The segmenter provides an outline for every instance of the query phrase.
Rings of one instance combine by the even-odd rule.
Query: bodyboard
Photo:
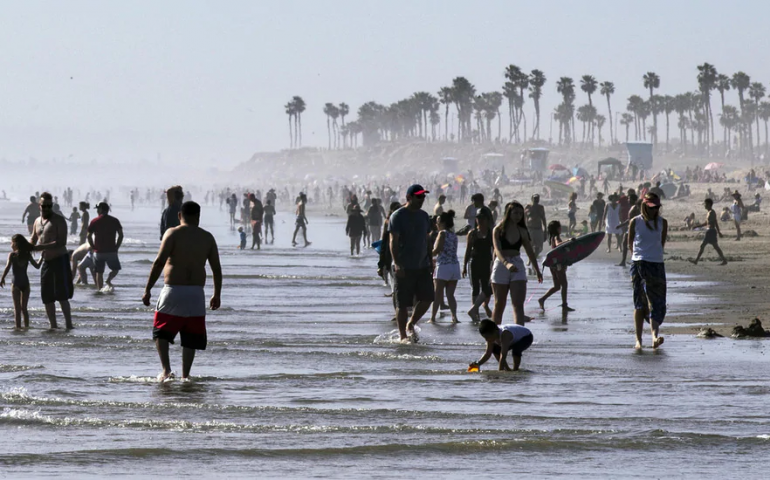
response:
[[[577,237],[570,241],[563,243],[550,251],[547,255],[543,263],[543,267],[550,267],[558,265],[569,266],[587,257],[595,251],[603,241],[605,236],[605,232],[595,232]]]

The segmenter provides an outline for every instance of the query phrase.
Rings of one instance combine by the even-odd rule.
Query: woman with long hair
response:
[[[90,203],[82,201],[79,204],[79,208],[82,213],[80,218],[81,228],[79,234],[79,245],[83,245],[86,241],[88,232],[87,231],[88,227],[90,223],[90,216],[88,212],[90,208]]]
[[[647,193],[642,200],[641,213],[630,220],[628,246],[632,253],[630,273],[632,277],[636,344],[635,349],[642,349],[642,336],[645,320],[650,323],[653,348],[658,348],[665,339],[659,335],[659,327],[663,323],[666,313],[666,279],[663,253],[666,240],[668,225],[666,220],[660,216],[660,199],[655,193]]]
[[[527,288],[527,275],[523,260],[520,255],[521,247],[524,249],[536,273],[538,282],[542,283],[543,279],[530,239],[526,225],[524,207],[518,202],[507,203],[502,221],[493,229],[493,240],[495,259],[492,271],[492,282],[495,299],[493,315],[496,324],[501,325],[507,297],[509,292],[514,311],[514,323],[521,325],[529,319],[524,314],[524,305]]]
[[[573,237],[576,224],[576,213],[577,207],[576,203],[578,196],[576,192],[572,192],[569,197],[568,208],[568,217],[569,221],[568,230],[568,235]]]

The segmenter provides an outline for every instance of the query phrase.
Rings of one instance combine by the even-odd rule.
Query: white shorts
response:
[[[461,278],[461,273],[459,263],[454,263],[452,264],[441,264],[436,267],[432,278],[445,281],[459,281]]]
[[[517,268],[517,272],[510,272],[498,258],[495,258],[492,271],[491,279],[491,283],[496,284],[507,285],[515,281],[527,281],[527,275],[524,263],[521,256],[514,256],[512,257],[506,257],[507,262],[512,263]]]

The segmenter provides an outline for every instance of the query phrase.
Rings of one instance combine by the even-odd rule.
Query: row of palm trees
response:
[[[410,137],[434,141],[442,140],[441,124],[443,120],[443,140],[463,142],[498,142],[521,143],[541,140],[541,100],[547,79],[542,71],[535,69],[528,73],[515,65],[508,65],[503,72],[504,82],[501,91],[481,92],[465,77],[455,77],[450,85],[440,88],[436,95],[422,91],[386,106],[370,100],[358,108],[356,120],[346,122],[345,118],[351,111],[347,104],[326,103],[323,108],[327,123],[329,149],[357,147],[359,135],[364,145]],[[767,124],[770,119],[770,101],[761,101],[766,95],[764,84],[752,81],[743,71],[730,76],[718,73],[713,65],[705,63],[697,67],[697,90],[676,95],[658,95],[662,79],[654,72],[648,72],[641,76],[646,98],[634,94],[628,98],[625,111],[616,119],[625,129],[625,141],[631,141],[631,129],[635,141],[649,141],[658,147],[658,116],[665,116],[665,149],[671,151],[670,134],[672,115],[678,129],[679,149],[684,154],[691,149],[707,156],[719,149],[726,151],[736,145],[740,155],[753,155],[760,146],[760,119],[765,123],[765,151],[768,143]],[[549,119],[558,124],[558,144],[592,148],[603,143],[602,128],[609,123],[609,143],[619,143],[618,133],[614,127],[612,103],[615,87],[612,81],[598,81],[593,75],[583,75],[579,81],[580,90],[586,94],[587,104],[575,107],[577,84],[569,77],[560,77],[556,82],[556,91],[562,98]],[[306,103],[296,95],[285,107],[289,119],[291,147],[301,147],[301,116]],[[719,92],[721,107],[718,121],[723,130],[721,142],[715,138],[715,125],[711,102],[712,92]],[[725,104],[725,92],[732,89],[738,93],[739,103],[738,107]],[[531,98],[534,109],[534,117],[528,130],[525,98]],[[607,118],[593,102],[597,93],[606,100]],[[507,103],[508,131],[503,133],[501,108]],[[582,125],[580,140],[576,135],[576,122]],[[457,125],[450,125],[450,109],[454,112],[452,120]],[[756,125],[756,142],[752,133]]]

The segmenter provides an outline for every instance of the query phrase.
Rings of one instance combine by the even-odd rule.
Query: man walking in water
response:
[[[65,321],[67,330],[73,328],[69,301],[73,295],[73,278],[66,245],[68,228],[65,218],[53,213],[53,199],[50,193],[44,192],[40,197],[40,209],[41,215],[35,221],[30,242],[35,245],[34,250],[42,252],[41,283],[41,295],[50,324],[51,328],[57,328],[56,315],[56,302],[59,302]]]
[[[199,227],[200,217],[200,206],[194,202],[184,202],[179,215],[181,225],[168,230],[163,238],[158,255],[154,261],[142,300],[145,306],[150,306],[152,288],[163,270],[164,276],[164,285],[157,303],[153,331],[153,336],[163,369],[157,380],[162,381],[172,377],[169,356],[169,343],[173,343],[177,333],[180,333],[183,356],[182,379],[188,379],[196,350],[205,350],[207,343],[205,320],[205,305],[206,261],[211,268],[214,281],[214,292],[209,303],[211,310],[217,310],[220,306],[222,275],[217,245],[213,235]]]
[[[123,240],[123,233],[122,226],[117,218],[109,215],[110,208],[107,203],[102,202],[96,206],[98,215],[90,224],[88,228],[88,244],[93,248],[95,264],[95,278],[97,290],[104,288],[104,282],[111,291],[113,287],[111,283],[121,269],[118,252]],[[110,273],[105,283],[103,277],[105,266],[109,266]]]
[[[407,205],[396,210],[389,219],[390,247],[395,269],[394,293],[397,312],[397,320],[400,338],[403,341],[414,335],[414,327],[431,305],[434,295],[431,267],[431,259],[428,252],[428,236],[430,229],[430,217],[422,209],[427,191],[420,185],[412,185],[407,190],[406,195]],[[408,308],[415,306],[411,318],[407,324]],[[416,298],[417,304],[413,305]]]
[[[26,208],[22,216],[22,223],[24,223],[26,216],[26,221],[29,234],[33,234],[33,226],[36,220],[40,214],[40,208],[38,204],[37,198],[34,196],[30,196],[30,202]]]

